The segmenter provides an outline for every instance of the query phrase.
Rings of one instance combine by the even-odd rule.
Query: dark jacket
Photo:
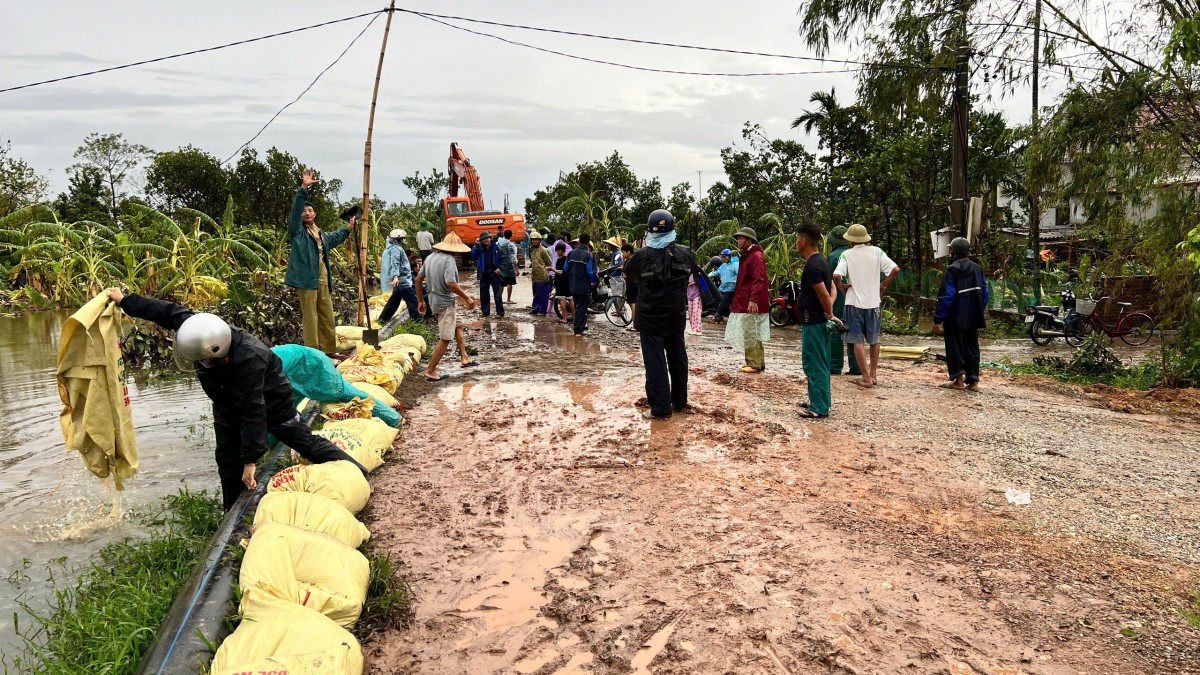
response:
[[[319,284],[319,270],[318,265],[321,258],[316,241],[308,233],[301,219],[301,215],[308,198],[308,192],[302,188],[297,190],[290,213],[288,226],[290,250],[285,278],[286,285],[302,289],[313,290],[317,289]],[[345,241],[349,235],[350,229],[344,226],[333,232],[320,232],[326,253],[324,261],[328,280],[332,280],[332,276],[328,253]]]
[[[501,277],[503,274],[504,262],[503,260],[504,256],[494,241],[490,246],[484,247],[480,242],[473,245],[472,252],[472,256],[477,267],[477,278],[482,279],[484,274],[495,276],[495,270],[501,269]]]
[[[241,428],[241,458],[244,463],[253,463],[267,451],[268,422],[283,423],[297,415],[292,400],[292,385],[284,375],[280,358],[252,335],[237,327],[232,327],[232,339],[229,351],[225,358],[211,367],[197,367],[196,375],[203,389],[213,403],[214,420],[226,421]],[[130,316],[151,321],[168,330],[176,331],[193,313],[190,309],[170,302],[130,294],[125,296],[120,306],[123,311]]]
[[[738,274],[731,307],[731,313],[748,313],[748,302],[757,302],[758,313],[767,313],[770,308],[769,283],[763,249],[757,244],[753,244],[742,256],[739,263]]]
[[[566,270],[572,295],[591,295],[592,287],[598,283],[593,256],[586,246],[581,245],[568,253]]]
[[[663,249],[641,248],[625,263],[624,272],[627,284],[635,290],[637,301],[635,327],[642,333],[653,335],[669,335],[683,333],[687,322],[687,289],[690,276],[697,266],[694,254],[687,246],[672,244]]]
[[[955,259],[948,267],[942,277],[934,319],[935,324],[944,324],[947,330],[967,330],[983,328],[986,324],[986,308],[989,301],[989,291],[982,267],[966,257]]]

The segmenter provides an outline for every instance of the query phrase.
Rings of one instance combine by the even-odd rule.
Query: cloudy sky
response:
[[[761,123],[772,136],[797,136],[813,147],[816,142],[788,128],[813,91],[835,87],[844,103],[852,101],[855,83],[848,73],[746,78],[684,76],[640,72],[567,59],[455,30],[409,14],[397,14],[392,25],[375,126],[371,191],[391,201],[410,198],[400,179],[416,170],[444,169],[450,141],[459,141],[480,171],[486,200],[498,208],[507,192],[515,205],[580,162],[599,159],[618,149],[640,177],[658,176],[666,187],[702,176],[704,186],[721,177],[720,148],[739,140],[743,122]],[[0,138],[12,141],[13,151],[51,179],[52,192],[63,190],[74,150],[89,132],[123,132],[127,139],[163,152],[190,143],[224,159],[252,136],[282,106],[296,96],[361,32],[369,17],[280,38],[126,70],[0,94]],[[8,4],[0,12],[5,27],[0,52],[0,88],[249,38],[381,8],[382,0],[292,1],[211,0],[201,3],[124,0],[89,2],[43,0]],[[399,4],[414,10],[644,39],[800,55],[808,53],[797,34],[799,0],[607,0],[603,2],[402,0]],[[347,183],[344,199],[359,189],[367,113],[384,20],[382,16],[305,97],[281,115],[251,147],[280,146]],[[665,69],[734,72],[837,70],[844,66],[653,47],[474,25],[476,29],[547,48],[605,60]],[[1027,94],[996,103],[1018,121],[1027,119]]]

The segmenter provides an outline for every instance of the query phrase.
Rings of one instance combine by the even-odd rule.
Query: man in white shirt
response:
[[[420,258],[424,262],[429,256],[433,249],[434,238],[432,232],[430,232],[431,224],[427,221],[420,221],[419,230],[416,234],[415,238]]]
[[[853,224],[842,237],[854,246],[843,253],[834,272],[834,280],[840,292],[846,295],[844,320],[848,331],[842,339],[853,346],[858,363],[862,366],[862,379],[855,382],[866,389],[877,385],[877,368],[880,350],[881,310],[881,298],[886,289],[899,273],[899,267],[878,247],[869,245],[871,238],[863,224]],[[869,367],[866,356],[869,345]]]

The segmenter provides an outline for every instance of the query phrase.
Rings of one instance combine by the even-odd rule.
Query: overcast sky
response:
[[[450,141],[459,141],[479,170],[486,201],[498,208],[507,192],[515,206],[577,164],[619,151],[640,177],[659,176],[665,189],[703,173],[704,186],[722,177],[719,149],[739,140],[743,122],[761,123],[770,135],[798,137],[815,150],[815,140],[788,128],[813,91],[836,87],[839,99],[851,104],[855,88],[853,74],[736,78],[653,74],[576,61],[454,30],[412,15],[395,15],[377,110],[373,148],[372,192],[392,201],[411,199],[399,180],[413,171],[445,166]],[[0,138],[12,141],[13,152],[50,177],[52,194],[65,188],[74,150],[89,132],[123,132],[127,139],[164,152],[190,143],[225,159],[347,47],[369,17],[289,36],[126,70],[0,94]],[[382,0],[255,2],[216,0],[198,3],[127,0],[91,2],[7,2],[0,12],[0,88],[238,40],[365,12],[383,6]],[[607,0],[603,2],[402,0],[400,5],[422,11],[646,39],[799,55],[808,53],[797,33],[799,0]],[[275,144],[347,183],[343,199],[361,190],[361,162],[372,83],[384,21],[383,16],[302,100],[284,112],[252,146],[263,150]],[[535,45],[611,61],[676,70],[742,72],[838,69],[837,65],[677,50],[492,27],[471,27]],[[1027,92],[997,104],[1018,122],[1028,118]]]

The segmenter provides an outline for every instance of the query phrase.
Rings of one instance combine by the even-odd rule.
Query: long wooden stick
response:
[[[368,237],[370,226],[370,175],[373,126],[382,70],[391,22],[395,9],[395,0],[391,0],[382,40],[370,108],[364,155],[362,219],[359,229],[359,276],[360,294],[358,312],[358,325],[366,327],[368,317],[366,287]]]

